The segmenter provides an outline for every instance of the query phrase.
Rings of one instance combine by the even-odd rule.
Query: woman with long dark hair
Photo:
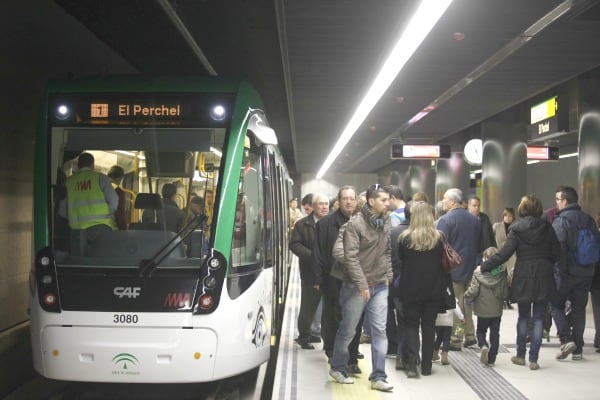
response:
[[[542,338],[544,319],[549,302],[556,294],[556,289],[554,277],[554,265],[560,258],[560,245],[551,224],[543,216],[543,210],[541,201],[533,195],[522,196],[518,209],[520,219],[513,223],[508,233],[506,243],[499,251],[484,262],[478,269],[482,272],[488,272],[497,266],[504,263],[516,252],[516,259],[510,291],[510,300],[518,304],[517,339],[517,355],[511,358],[512,363],[519,365],[525,365],[528,320],[532,319],[532,328],[529,353],[529,366],[531,370],[539,370],[538,357]]]

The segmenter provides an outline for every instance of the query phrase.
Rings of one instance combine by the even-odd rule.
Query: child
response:
[[[480,359],[482,363],[490,367],[494,365],[498,351],[499,343],[499,333],[504,301],[508,296],[508,292],[507,275],[504,266],[500,265],[488,273],[475,272],[469,288],[464,295],[465,300],[474,303],[474,312],[477,316],[477,328],[476,333],[478,345],[481,350],[481,354]],[[496,247],[490,247],[483,252],[483,262],[498,251]],[[489,346],[486,338],[488,327],[490,331],[489,338]]]
[[[442,349],[441,360],[441,365],[449,365],[448,354],[453,324],[453,317],[452,313],[454,313],[460,321],[464,324],[464,316],[458,304],[455,309],[448,310],[444,313],[438,313],[435,323],[435,327],[436,339],[434,345],[434,351],[432,361],[436,361],[440,359],[439,353],[440,345]]]

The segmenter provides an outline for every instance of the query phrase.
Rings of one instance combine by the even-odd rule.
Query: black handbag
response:
[[[443,302],[444,311],[445,310],[452,310],[456,308],[456,299],[452,284],[450,282],[450,285],[444,285]]]

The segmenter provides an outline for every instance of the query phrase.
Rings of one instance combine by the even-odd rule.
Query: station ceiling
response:
[[[57,4],[116,52],[141,73],[211,75],[245,78],[256,86],[263,98],[270,124],[277,132],[282,150],[291,170],[296,173],[315,174],[332,148],[418,4],[418,0],[309,0],[295,1],[273,0],[54,0]],[[390,143],[450,143],[457,152],[468,128],[580,74],[600,65],[600,2],[589,0],[454,0],[446,12],[399,74],[329,170],[336,173],[375,172],[390,163]],[[414,124],[408,121],[429,106],[431,112]]]

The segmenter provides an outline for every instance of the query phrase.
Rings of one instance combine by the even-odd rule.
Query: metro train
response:
[[[271,357],[280,329],[291,258],[288,248],[288,204],[293,184],[277,144],[276,134],[267,121],[260,96],[248,82],[208,77],[163,77],[121,76],[48,82],[43,98],[35,145],[33,262],[30,277],[30,306],[32,350],[35,370],[45,377],[59,380],[100,382],[173,383],[214,381],[255,369]],[[123,190],[128,229],[110,229],[79,246],[72,243],[74,231],[60,211],[60,203],[66,199],[68,177],[77,172],[76,158],[84,152],[94,155],[95,170],[105,173],[116,164],[126,172],[120,186]],[[185,216],[178,232],[168,231],[160,221],[162,202],[158,194],[167,182],[176,186],[176,201]],[[199,211],[193,211],[192,195],[204,200]]]

